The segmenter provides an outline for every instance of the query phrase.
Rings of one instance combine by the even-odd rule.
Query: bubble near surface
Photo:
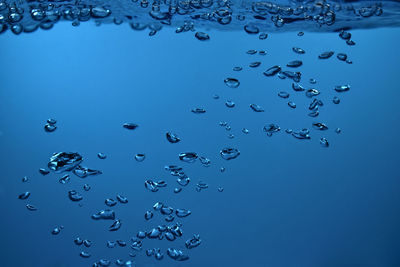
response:
[[[210,40],[210,36],[206,33],[202,32],[196,32],[195,35],[196,38],[201,41],[205,41]]]

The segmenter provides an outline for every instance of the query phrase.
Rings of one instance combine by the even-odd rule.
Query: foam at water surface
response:
[[[103,23],[114,23],[118,25],[124,23],[130,23],[131,27],[136,30],[150,29],[149,35],[153,35],[164,26],[175,27],[177,33],[206,28],[213,28],[227,30],[244,30],[250,34],[258,34],[262,31],[291,30],[316,31],[337,31],[341,29],[387,27],[400,25],[400,3],[396,1],[279,1],[267,2],[263,1],[193,0],[174,1],[170,0],[159,1],[137,0],[89,0],[76,2],[59,0],[45,1],[21,1],[2,0],[0,4],[0,33],[9,29],[16,34],[23,32],[32,32],[39,28],[50,29],[57,21],[71,21],[73,26],[78,26],[82,22],[93,20],[99,25]],[[195,36],[208,36],[207,34],[200,32]],[[207,40],[210,38],[199,38],[199,40]]]

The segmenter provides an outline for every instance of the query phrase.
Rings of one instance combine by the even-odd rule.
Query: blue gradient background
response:
[[[398,83],[400,55],[398,51],[400,29],[380,29],[351,32],[358,45],[350,47],[334,33],[307,33],[299,38],[295,32],[272,34],[264,42],[242,32],[209,31],[210,42],[200,42],[193,37],[194,33],[174,34],[173,29],[164,29],[152,38],[144,32],[134,32],[126,25],[103,25],[98,28],[87,22],[76,28],[61,22],[53,30],[15,36],[8,32],[0,36],[0,199],[3,204],[0,223],[1,249],[1,266],[89,266],[99,258],[129,260],[130,247],[107,249],[105,241],[121,239],[127,241],[140,230],[148,230],[165,222],[159,214],[145,222],[143,215],[158,200],[174,207],[191,209],[192,215],[182,220],[184,236],[174,241],[144,240],[143,250],[134,260],[139,266],[400,266],[399,124],[400,120]],[[309,99],[291,89],[291,81],[265,77],[261,74],[267,67],[284,64],[298,58],[304,61],[302,84],[309,87],[308,78],[315,78],[325,104],[318,119],[306,116]],[[85,166],[102,170],[103,175],[81,179],[71,174],[71,183],[64,185],[59,183],[60,174],[39,175],[38,169],[46,166],[51,153],[60,151],[76,151],[83,155]],[[184,241],[196,233],[200,234],[203,242],[199,247],[187,251],[190,257],[188,262],[174,262],[166,254],[161,262],[143,255],[146,248],[184,248]],[[108,232],[109,221],[93,221],[90,215],[106,207],[103,200],[118,193],[128,197],[129,203],[114,208],[123,225],[117,232]],[[267,123],[278,123],[282,129],[310,128],[313,121],[324,121],[330,128],[328,132],[311,131],[312,140],[298,140],[282,132],[269,139],[261,129]],[[164,170],[164,165],[182,164],[192,183],[179,194],[174,194],[175,179]],[[178,162],[178,152],[193,151],[212,159],[212,167]],[[336,59],[318,60],[316,55],[327,50],[347,53],[354,64],[349,65]],[[144,179],[165,179],[169,185],[155,194],[144,189]],[[227,162],[220,158],[219,149],[232,145],[242,152],[237,159]],[[351,90],[339,96],[342,101],[338,106],[331,103],[334,85],[351,84]],[[66,193],[73,188],[84,195],[83,208],[69,200]],[[298,108],[293,110],[276,94],[282,90],[289,91]],[[56,118],[58,127],[54,133],[45,133],[43,127],[47,118]],[[175,131],[183,140],[177,144],[169,144],[165,138],[165,131]],[[222,81],[227,77],[236,77],[242,82],[238,89],[227,88]],[[93,241],[92,248],[78,247],[72,242],[76,236]],[[231,126],[235,139],[227,139],[228,132],[217,124],[226,120]],[[121,127],[124,122],[133,122],[141,125],[136,131],[127,131]],[[263,106],[267,112],[257,114],[248,107],[252,102]],[[200,179],[211,187],[199,193],[193,187]],[[268,56],[246,55],[248,49],[267,50]],[[290,51],[293,46],[302,47],[308,53],[300,56]],[[208,113],[195,116],[190,109],[203,106]],[[136,153],[146,153],[147,159],[139,164],[133,158]],[[326,137],[331,145],[328,149],[320,147],[319,137]],[[28,200],[21,201],[16,197],[25,190],[32,193]],[[51,230],[60,224],[65,227],[58,236],[51,235]],[[88,260],[78,256],[82,248],[93,255]],[[37,206],[39,211],[29,212],[25,207],[26,202]],[[263,62],[259,68],[251,69],[246,65],[259,60]],[[224,104],[227,99],[235,101],[236,107],[229,110]],[[232,72],[232,66],[244,66],[243,72]],[[95,156],[100,151],[109,157],[102,161]],[[93,188],[87,193],[81,188],[86,182]],[[251,131],[247,136],[241,132],[243,126]],[[337,126],[344,131],[338,135],[333,131]],[[23,176],[30,177],[27,183],[20,182]],[[226,189],[221,193],[216,190],[220,185]],[[223,166],[227,169],[223,174],[218,169]],[[213,93],[222,97],[214,101]]]

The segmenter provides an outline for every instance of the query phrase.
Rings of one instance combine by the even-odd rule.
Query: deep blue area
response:
[[[242,32],[209,31],[211,41],[201,43],[190,33],[175,35],[172,29],[165,29],[153,37],[132,30],[127,26],[83,24],[76,28],[61,22],[53,30],[15,36],[8,32],[0,36],[0,199],[2,204],[1,221],[1,266],[89,266],[98,259],[129,259],[130,247],[107,249],[106,240],[128,240],[140,230],[149,230],[165,221],[159,214],[147,222],[143,216],[158,200],[177,208],[187,208],[193,212],[189,217],[181,219],[184,236],[174,241],[145,240],[142,248],[184,248],[184,242],[194,234],[201,234],[202,245],[187,251],[190,261],[179,263],[165,255],[161,263],[140,253],[135,257],[136,266],[400,266],[400,229],[399,121],[398,99],[399,29],[378,29],[351,32],[358,45],[350,47],[334,33],[307,33],[299,38],[295,32],[271,34],[264,42]],[[302,84],[309,88],[308,78],[315,78],[325,105],[316,119],[307,116],[310,99],[291,90],[291,81],[262,75],[263,70],[277,64],[283,65],[294,59],[304,60]],[[75,151],[83,155],[85,166],[103,171],[102,175],[81,179],[71,174],[71,183],[64,185],[59,183],[60,174],[40,175],[38,169],[46,166],[52,152]],[[129,204],[118,204],[113,208],[122,222],[121,230],[108,232],[111,222],[94,221],[89,216],[105,207],[104,200],[118,193],[128,196]],[[182,164],[192,183],[179,194],[174,194],[175,179],[164,170],[164,165]],[[287,128],[297,129],[310,128],[314,121],[324,122],[330,127],[327,132],[311,131],[311,140],[298,140],[282,131]],[[193,151],[212,159],[211,167],[205,168],[198,162],[192,164],[179,162],[178,153]],[[336,59],[318,60],[317,55],[328,50],[347,53],[354,63],[350,65]],[[93,241],[89,260],[78,257],[82,248],[72,243],[76,236]],[[143,184],[146,179],[165,179],[169,185],[155,193],[147,191]],[[219,157],[219,150],[227,146],[238,148],[242,155],[228,162]],[[283,129],[270,138],[262,131],[263,125],[276,122]],[[276,94],[282,90],[288,91],[298,107],[293,110]],[[83,208],[68,199],[68,191],[74,189],[83,194]],[[56,118],[58,127],[54,133],[47,133],[42,129],[48,118]],[[179,144],[169,144],[164,136],[167,131],[174,131],[183,139]],[[239,78],[241,85],[235,89],[226,87],[222,81],[227,77]],[[334,93],[333,86],[350,83],[351,91],[340,94]],[[210,185],[208,189],[197,193],[194,186],[200,179]],[[138,123],[139,128],[130,132],[121,126],[126,122]],[[267,50],[267,56],[245,54],[248,49]],[[254,102],[265,108],[265,113],[256,113],[248,107]],[[297,55],[290,50],[295,45],[307,50],[305,55]],[[53,236],[50,231],[59,224],[65,227],[59,235]],[[146,153],[146,160],[140,163],[134,160],[135,153]],[[32,192],[28,200],[19,200],[16,196],[26,191]],[[217,124],[226,120],[232,127],[230,133]],[[197,107],[206,108],[206,114],[194,114],[189,111]],[[320,136],[330,141],[329,149],[319,145]],[[231,110],[224,105],[225,100],[233,100],[237,105]],[[30,212],[24,207],[28,203],[38,206],[38,211]],[[261,67],[250,69],[248,63],[261,60]],[[342,98],[339,106],[331,103],[334,94]],[[99,151],[108,155],[104,161],[96,157]],[[233,66],[243,66],[241,73],[232,71]],[[91,184],[91,191],[85,192],[81,186]],[[243,126],[251,131],[247,136],[241,132]],[[20,182],[23,176],[30,177],[27,183]],[[341,134],[334,133],[337,126],[343,130]],[[221,166],[227,168],[223,174],[219,170]],[[235,135],[234,140],[227,137],[231,133]],[[217,93],[221,99],[212,99]]]

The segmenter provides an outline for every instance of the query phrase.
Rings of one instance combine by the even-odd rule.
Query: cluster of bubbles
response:
[[[378,2],[374,1],[315,1],[291,1],[279,3],[260,1],[210,0],[180,0],[176,1],[144,0],[133,0],[129,1],[117,0],[90,1],[84,0],[75,2],[46,0],[36,1],[22,1],[0,0],[0,34],[10,29],[15,35],[23,32],[30,33],[40,28],[44,30],[50,29],[59,21],[70,21],[73,27],[79,26],[81,22],[94,20],[98,26],[102,23],[113,23],[117,25],[127,23],[135,30],[143,30],[148,29],[150,37],[154,35],[165,26],[176,27],[176,33],[189,32],[195,32],[194,36],[199,40],[204,41],[211,39],[208,34],[200,31],[196,31],[195,27],[225,29],[242,29],[249,34],[258,34],[260,39],[264,39],[267,35],[264,31],[278,30],[284,26],[290,31],[309,26],[307,30],[318,31],[333,31],[344,28],[357,28],[377,26],[391,26],[399,24],[399,3],[395,1]],[[383,13],[383,5],[385,5],[387,12]],[[378,19],[381,15],[384,19]]]
[[[70,182],[70,172],[81,178],[85,178],[90,175],[98,175],[103,173],[99,171],[80,166],[84,159],[79,153],[73,152],[59,152],[53,154],[50,158],[46,168],[38,169],[42,175],[47,175],[52,172],[56,174],[64,173],[58,181],[63,184]],[[144,239],[155,239],[173,241],[183,236],[182,224],[179,221],[169,225],[161,224],[146,231],[138,231],[136,235],[132,237],[130,246],[133,252],[129,254],[132,257],[136,257],[136,253],[142,251]],[[123,205],[128,204],[128,198],[120,194],[116,194],[115,197],[108,197],[104,200],[104,204],[109,208],[99,210],[90,216],[95,221],[103,220],[112,222],[107,229],[112,232],[117,231],[122,227],[122,220],[117,217],[116,213],[112,208],[118,204]],[[192,214],[191,210],[182,208],[174,208],[161,202],[157,202],[153,206],[152,210],[147,210],[143,218],[147,221],[153,220],[155,211],[165,218],[166,223],[171,223],[177,218],[182,219]],[[165,252],[158,248],[146,249],[145,254],[150,257],[152,256],[157,260],[162,260],[166,254],[171,260],[181,261],[185,261],[189,259],[188,254],[181,249],[169,247]],[[74,244],[84,248],[78,255],[83,258],[91,258],[90,248],[92,245],[92,241],[77,236],[73,241]],[[181,167],[171,165],[164,168],[175,176],[179,175],[178,184],[185,187],[190,179],[185,175]],[[188,249],[195,248],[201,244],[201,239],[199,234],[195,234],[182,244]],[[68,190],[67,194],[70,201],[80,203],[85,196],[76,190]],[[165,181],[152,182],[151,180],[146,180],[145,183],[146,188],[155,193],[158,187],[166,187]],[[123,240],[108,241],[106,243],[107,248],[113,248],[117,246],[124,247],[129,244]],[[114,263],[118,266],[133,266],[134,261],[130,260],[117,259]],[[104,258],[94,262],[92,266],[108,266],[113,262]],[[174,134],[169,132],[165,135],[170,143],[175,143],[180,139]],[[18,199],[23,200],[28,200],[31,195],[30,191],[27,191],[18,195]],[[65,226],[57,226],[51,230],[51,235],[59,235]],[[25,205],[29,211],[35,211],[39,209],[35,206],[29,203]],[[98,158],[103,160],[108,157],[103,153],[98,153]],[[125,127],[132,124],[127,123],[122,126],[129,130],[133,130],[138,127]],[[84,191],[90,191],[90,185],[86,184],[83,187]],[[28,182],[29,178],[23,177],[22,182]],[[174,193],[180,192],[181,188],[175,188]],[[86,175],[82,175],[82,170],[86,171]]]
[[[78,0],[74,5],[68,1],[21,1],[17,2],[0,0],[0,33],[10,30],[15,34],[34,31],[39,28],[46,30],[52,28],[55,23],[61,20],[71,22],[73,26],[78,26],[81,22],[93,20],[98,24],[111,22],[117,25],[128,22],[133,30],[149,30],[149,35],[153,36],[164,26],[176,26],[176,33],[195,32],[194,37],[201,41],[211,40],[209,34],[195,30],[195,26],[234,29],[242,29],[248,34],[257,36],[261,41],[268,38],[266,31],[276,30],[284,26],[290,30],[305,26],[308,21],[315,27],[307,30],[339,31],[339,37],[350,46],[356,45],[347,29],[375,24],[364,23],[364,18],[368,18],[384,16],[382,3],[367,2],[342,3],[331,1],[323,1],[291,2],[286,5],[268,2],[245,2],[241,3],[227,0],[197,0],[163,1],[133,0],[126,4],[124,12],[119,6],[119,1],[105,1],[96,5]],[[127,242],[123,240],[107,241],[106,246],[110,248],[127,246],[130,241],[131,257],[142,251],[145,239],[157,239],[178,242],[183,235],[182,224],[176,221],[192,215],[190,209],[175,208],[158,201],[151,209],[146,211],[143,218],[151,223],[156,213],[163,216],[166,224],[160,224],[145,231],[141,230]],[[312,87],[308,88],[301,84],[303,74],[298,70],[306,63],[301,60],[293,60],[281,65],[268,66],[263,73],[267,80],[275,78],[290,80],[293,94],[303,94],[310,101],[306,108],[309,117],[317,118],[322,108],[328,104],[318,98],[322,92],[316,88],[317,81],[313,79],[308,80]],[[82,165],[83,157],[77,152],[58,152],[51,156],[46,168],[39,168],[40,175],[47,175],[51,173],[62,174],[58,181],[62,184],[69,183],[73,175],[82,179],[101,175],[103,171],[92,169]],[[104,203],[107,207],[92,214],[91,218],[95,221],[103,220],[109,222],[108,231],[115,232],[123,226],[123,219],[119,218],[112,208],[117,205],[128,205],[128,198],[121,194],[105,197]],[[189,255],[177,245],[164,250],[160,248],[150,248],[145,250],[146,256],[161,260],[167,255],[171,260],[184,261],[189,260]],[[182,167],[177,165],[166,165],[164,170],[177,179],[172,191],[175,195],[189,186],[191,180]],[[311,130],[325,132],[330,129],[326,123],[315,120],[309,127],[295,130],[287,128],[283,131],[299,140],[311,140]],[[192,151],[183,151],[177,155],[177,159],[184,164],[194,164],[198,162],[205,167],[210,167],[211,159]],[[144,180],[144,186],[151,194],[168,189],[166,181],[156,178]],[[69,200],[80,204],[91,187],[86,183],[81,190],[77,188],[66,192]],[[218,151],[221,158],[226,161],[237,160],[241,153],[237,147],[223,147]],[[90,240],[77,237],[72,241],[76,246],[83,247],[79,255],[83,258],[91,258],[90,248],[93,244]],[[335,94],[331,99],[332,105],[338,105],[341,100],[336,94],[346,94],[351,88],[349,84],[334,85],[330,92]],[[280,126],[275,122],[269,122],[259,128],[266,136],[271,137],[282,132]],[[278,90],[277,95],[291,110],[300,108],[290,97],[292,93]],[[187,251],[201,245],[200,234],[195,234],[182,243]],[[184,141],[176,132],[168,131],[163,138],[172,145]],[[227,77],[223,81],[228,88],[235,89],[240,88],[241,83],[239,79],[234,77]],[[395,2],[389,2],[384,4],[392,8],[385,12],[390,17],[396,17],[399,5]],[[55,119],[48,119],[43,129],[50,134],[57,129]],[[333,60],[335,51],[325,51],[316,56],[321,60]],[[248,103],[248,108],[253,112],[262,113],[266,110],[257,103]],[[194,185],[195,191],[200,192],[210,187],[206,182],[200,180]],[[128,121],[121,126],[128,131],[136,131],[139,125]],[[117,259],[114,263],[118,266],[131,266],[135,263],[131,260]],[[203,107],[195,107],[190,111],[197,116],[208,115]],[[337,60],[352,64],[347,54],[339,52],[336,56]],[[112,262],[107,259],[99,259],[92,266],[109,266]],[[259,60],[248,63],[249,68],[256,69],[265,65]],[[26,201],[30,200],[31,193],[27,191],[18,195],[18,199]],[[228,109],[234,109],[238,104],[229,99],[223,103]],[[246,54],[264,56],[268,52],[251,49]],[[300,56],[306,53],[305,48],[293,47],[292,52]],[[143,153],[136,153],[134,159],[138,162],[143,162],[147,156]],[[320,137],[319,144],[323,147],[330,147],[330,142],[324,137]],[[56,226],[50,233],[58,236],[65,226]],[[230,131],[232,126],[222,120],[219,125]],[[27,202],[26,208],[33,212],[39,209],[32,204]],[[97,153],[98,160],[107,160],[107,154]],[[239,74],[244,68],[240,66],[236,66],[232,69]],[[251,132],[244,127],[241,132],[246,135]],[[224,192],[224,187],[217,187],[218,192]],[[220,99],[219,95],[213,95],[214,100]],[[335,132],[339,134],[342,130],[336,127]],[[29,178],[23,177],[22,182],[28,182]],[[382,20],[381,26],[391,20]],[[221,166],[220,171],[225,173],[225,168]],[[230,139],[234,138],[234,134],[228,134]],[[297,36],[303,36],[304,32],[299,32]]]
[[[147,210],[144,215],[145,221],[152,221],[156,213],[164,217],[164,222],[170,225],[161,224],[145,231],[138,231],[136,235],[130,239],[133,252],[129,255],[134,258],[137,253],[143,250],[143,244],[146,238],[171,241],[179,240],[183,233],[181,222],[176,221],[192,214],[190,209],[174,208],[161,202],[153,204],[153,209]],[[305,108],[309,111],[308,116],[315,118],[319,116],[321,107],[326,105],[319,97],[322,92],[316,88],[317,81],[313,78],[309,80],[311,87],[307,88],[301,84],[302,74],[298,69],[304,65],[303,60],[293,60],[285,64],[286,69],[280,65],[274,65],[267,68],[262,74],[269,79],[276,77],[283,80],[290,80],[292,89],[294,94],[303,93],[310,102]],[[62,184],[69,183],[72,174],[82,179],[102,174],[102,171],[89,168],[83,165],[83,158],[78,152],[59,152],[52,155],[47,164],[47,168],[39,168],[39,174],[46,175],[51,173],[62,174],[58,181]],[[123,220],[117,217],[116,213],[112,208],[118,205],[128,205],[128,198],[119,193],[113,197],[107,196],[103,202],[107,207],[92,214],[91,218],[95,221],[111,221],[107,231],[113,232],[117,231],[123,226]],[[145,254],[149,257],[153,257],[157,260],[162,260],[165,255],[176,261],[185,261],[189,259],[189,255],[183,250],[171,247],[164,251],[156,247],[145,250]],[[172,176],[176,178],[176,185],[173,190],[174,195],[179,193],[190,184],[191,180],[182,166],[174,165],[167,165],[163,168]],[[185,151],[177,154],[177,160],[188,165],[198,162],[205,167],[210,167],[211,159],[192,151]],[[165,180],[154,178],[144,180],[144,186],[151,194],[168,187]],[[69,200],[77,203],[80,207],[86,191],[91,189],[90,185],[86,183],[81,190],[76,188],[66,192]],[[219,149],[219,155],[224,161],[236,160],[241,154],[238,148],[229,146]],[[306,128],[295,130],[288,128],[284,131],[298,140],[311,140],[311,135],[310,129]],[[90,240],[77,237],[74,241],[75,245],[79,246],[83,245],[84,249],[78,254],[83,258],[91,258],[90,248],[92,244]],[[269,138],[281,132],[281,128],[276,122],[271,122],[262,126],[262,130]],[[228,77],[223,80],[226,86],[234,91],[240,89],[241,82],[238,78]],[[192,238],[185,241],[184,245],[188,250],[197,247],[202,243],[199,234],[194,234]],[[167,142],[173,145],[182,142],[182,138],[176,133],[172,131],[167,131],[164,136]],[[278,91],[276,96],[287,101],[288,108],[295,109],[299,107],[290,99],[291,93],[284,91]],[[325,132],[330,129],[326,123],[319,121],[314,121],[310,128],[316,131]],[[109,248],[128,246],[127,242],[123,240],[112,241],[108,240],[105,245]],[[334,85],[331,92],[342,94],[350,90],[350,85]],[[342,30],[338,35],[349,45],[355,45],[349,32]],[[48,119],[44,128],[45,132],[54,132],[56,128],[56,119]],[[247,106],[253,112],[262,114],[266,111],[262,106],[256,103],[252,103]],[[137,123],[126,122],[121,127],[128,131],[136,131],[140,128]],[[199,180],[194,186],[195,191],[200,192],[210,187],[206,182]],[[328,60],[333,57],[335,51],[325,51],[316,56],[321,60]],[[203,116],[207,113],[204,108],[198,107],[191,110],[194,116]],[[114,262],[119,266],[132,266],[134,261],[118,259]],[[92,266],[109,266],[112,261],[105,259],[99,259]],[[337,52],[337,59],[351,64],[346,54]],[[247,55],[266,55],[265,50],[257,51],[252,49],[247,51]],[[230,99],[223,103],[228,109],[236,108],[236,103]],[[248,67],[252,69],[258,68],[263,65],[261,61],[252,61]],[[133,157],[138,163],[145,160],[145,153],[138,153]],[[307,52],[301,47],[293,47],[292,51],[300,56]],[[27,191],[18,195],[19,200],[27,200],[32,194]],[[319,142],[322,147],[329,147],[330,143],[325,137],[321,137]],[[232,128],[226,121],[222,121],[218,124],[229,132]],[[64,226],[57,226],[50,232],[54,235],[59,235]],[[335,94],[332,99],[333,106],[339,104],[341,100]],[[99,160],[107,160],[107,155],[101,152],[96,155]],[[30,211],[36,211],[37,207],[29,203],[25,207]],[[236,65],[233,70],[239,73],[244,69]],[[241,132],[246,135],[251,132],[244,127]],[[224,187],[218,187],[217,192],[224,192]],[[217,95],[213,95],[215,101],[221,98]],[[341,129],[336,127],[335,132],[340,133]],[[231,134],[227,137],[231,139],[235,136]],[[224,172],[225,168],[221,166],[220,171]],[[28,178],[24,177],[22,181],[27,182]],[[298,36],[304,35],[301,31]]]

